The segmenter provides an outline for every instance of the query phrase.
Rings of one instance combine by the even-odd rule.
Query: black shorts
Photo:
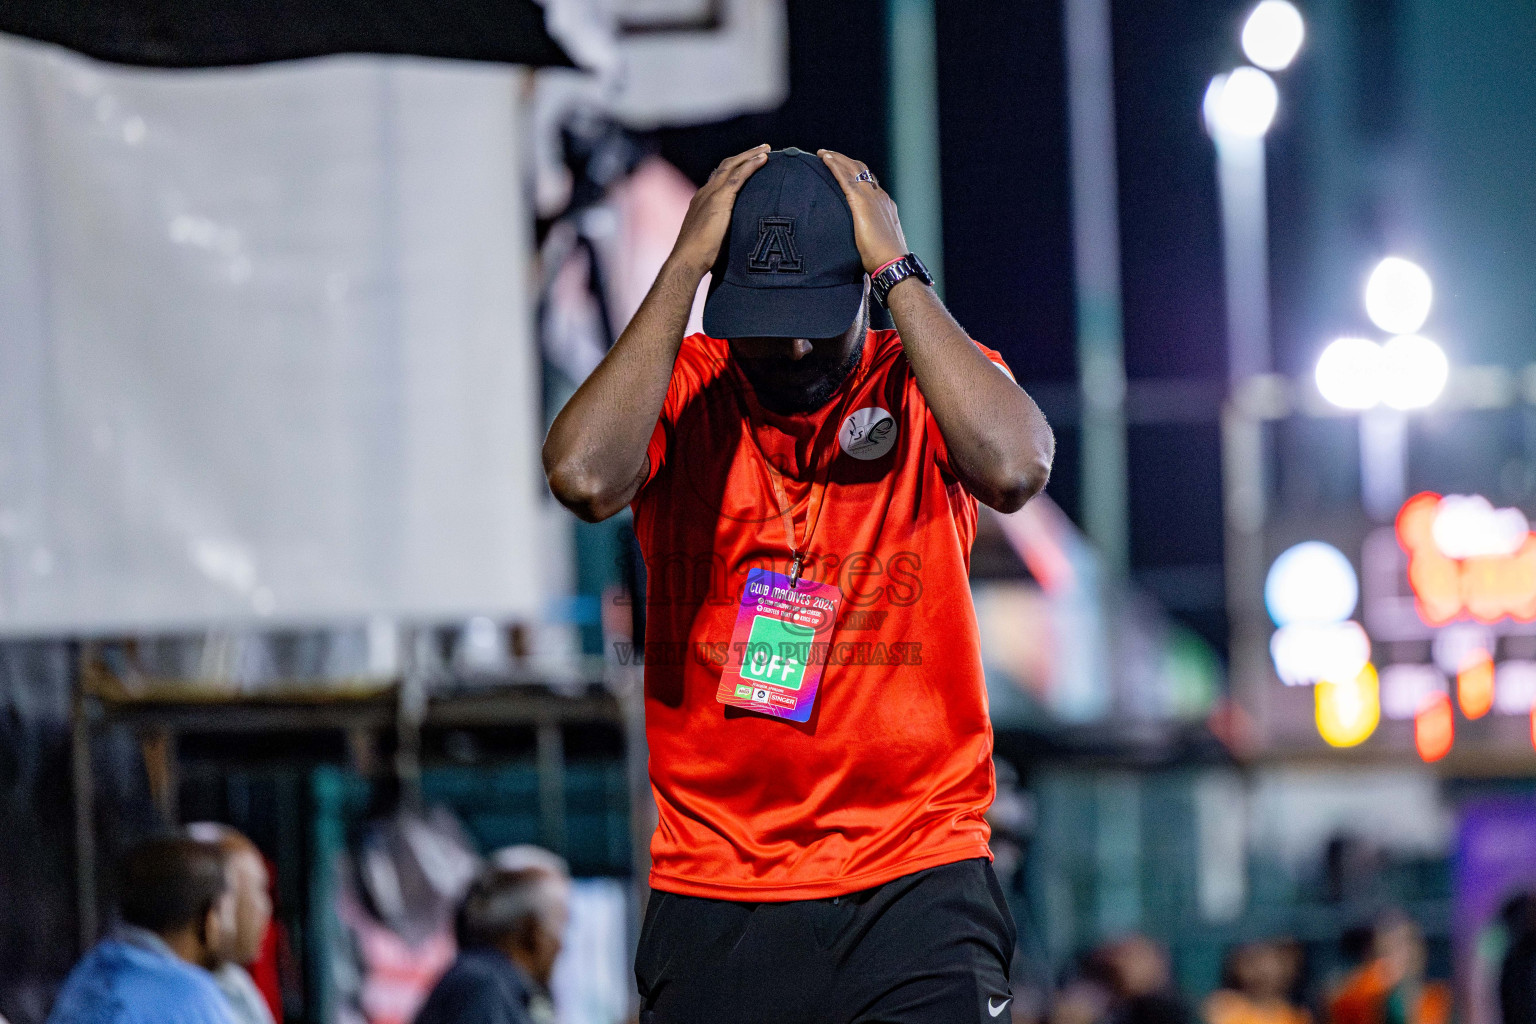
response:
[[[1008,1024],[1009,970],[1016,939],[1015,925],[989,861],[976,859],[924,870],[870,889],[834,898],[785,902],[750,903],[693,897],[652,890],[642,927],[635,967],[641,1000],[640,1024],[949,1024]]]

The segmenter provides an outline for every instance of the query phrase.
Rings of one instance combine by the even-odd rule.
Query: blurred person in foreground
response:
[[[1290,1001],[1300,969],[1300,958],[1295,943],[1278,940],[1267,940],[1240,944],[1230,951],[1223,966],[1222,987],[1205,1000],[1202,1011],[1206,1024],[1311,1024],[1311,1015]]]
[[[1498,986],[1500,1008],[1503,1024],[1536,1024],[1536,894],[1527,892],[1512,897],[1500,911],[1507,942],[1500,966]]]
[[[238,1024],[211,973],[223,960],[236,929],[235,895],[227,880],[226,858],[219,846],[179,836],[148,840],[128,851],[120,871],[121,921],[111,936],[97,944],[69,974],[49,1017],[50,1024]]]
[[[249,968],[258,958],[272,918],[272,907],[266,863],[257,847],[244,835],[230,826],[214,822],[199,822],[186,827],[187,837],[217,846],[224,855],[226,877],[233,895],[235,908],[234,929],[225,948],[220,950],[221,961],[213,971],[215,981],[228,1000],[238,1024],[275,1024],[272,1012],[249,972]]]
[[[1048,424],[997,353],[973,341],[946,310],[917,254],[909,253],[894,202],[864,164],[833,152],[759,147],[725,160],[693,198],[671,254],[627,329],[554,420],[542,452],[551,492],[581,518],[597,522],[630,505],[648,572],[645,701],[650,776],[660,818],[651,845],[650,895],[635,964],[643,1021],[700,1022],[996,1020],[1012,1000],[1007,978],[1017,935],[991,863],[986,812],[994,797],[993,745],[968,568],[980,502],[1008,514],[1044,487],[1055,448]],[[700,334],[684,335],[704,275],[712,274]],[[885,304],[897,330],[870,330],[869,302]]]
[[[1115,981],[1104,968],[1103,962],[1096,959],[1096,952],[1080,956],[1060,974],[1051,997],[1045,1019],[1050,1024],[1107,1024],[1116,1000]]]
[[[1370,952],[1367,960],[1348,975],[1328,1000],[1329,1024],[1450,1024],[1452,1006],[1451,992],[1447,984],[1425,979],[1426,949],[1421,931],[1413,920],[1401,912],[1389,912],[1376,920],[1372,928]]]
[[[415,1024],[551,1024],[555,1016],[548,992],[569,914],[570,881],[562,862],[550,854],[545,858],[522,856],[498,857],[472,884],[459,909],[455,923],[460,952],[449,970],[438,982],[415,1019]]]
[[[1109,1024],[1191,1024],[1194,1015],[1174,985],[1169,957],[1163,946],[1146,936],[1133,934],[1101,946],[1090,955],[1085,972],[1106,987],[1111,995],[1106,1018]]]

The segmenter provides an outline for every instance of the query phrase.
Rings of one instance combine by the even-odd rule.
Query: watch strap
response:
[[[883,307],[887,306],[887,297],[890,290],[898,283],[908,277],[916,276],[926,284],[932,285],[932,278],[919,258],[913,252],[907,254],[886,264],[871,275],[872,290],[877,301]]]

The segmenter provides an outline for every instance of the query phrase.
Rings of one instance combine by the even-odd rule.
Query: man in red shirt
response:
[[[648,574],[645,680],[650,772],[658,810],[649,901],[636,962],[643,1024],[995,1021],[1006,1009],[1015,929],[991,867],[985,812],[994,797],[991,733],[967,568],[979,501],[1008,513],[1044,487],[1055,445],[1045,420],[996,353],[971,341],[941,304],[919,259],[907,252],[895,205],[863,164],[835,153],[757,148],[724,161],[693,200],[673,252],[629,327],[556,419],[543,450],[551,491],[583,519],[600,520],[631,504]],[[695,291],[712,270],[703,334],[682,337]],[[890,309],[897,331],[869,330],[870,296]]]

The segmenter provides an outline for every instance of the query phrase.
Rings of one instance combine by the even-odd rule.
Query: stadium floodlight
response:
[[[1208,134],[1214,137],[1219,131],[1218,119],[1220,114],[1221,97],[1228,77],[1228,73],[1221,73],[1211,79],[1203,98],[1201,107],[1203,122]]]
[[[1352,410],[1370,409],[1380,402],[1382,395],[1382,347],[1369,339],[1354,337],[1341,337],[1329,344],[1318,359],[1315,370],[1315,380],[1319,391],[1326,400],[1340,408]]]
[[[1374,325],[1393,335],[1410,335],[1418,331],[1426,321],[1432,304],[1433,290],[1429,275],[1418,265],[1404,258],[1393,256],[1384,259],[1373,269],[1367,281],[1364,298],[1367,312]]]
[[[1272,124],[1278,106],[1278,92],[1272,79],[1258,68],[1244,66],[1212,79],[1205,94],[1202,107],[1207,129],[1213,135],[1226,135],[1242,138],[1261,138]]]
[[[1400,335],[1389,340],[1381,348],[1382,379],[1381,384],[1381,399],[1386,405],[1399,410],[1421,409],[1434,403],[1444,390],[1449,374],[1448,360],[1440,346],[1433,341],[1418,335]]]
[[[1287,0],[1262,0],[1249,15],[1242,29],[1241,42],[1243,53],[1257,66],[1269,71],[1281,71],[1290,65],[1301,48],[1305,32],[1303,20],[1295,6]]]

